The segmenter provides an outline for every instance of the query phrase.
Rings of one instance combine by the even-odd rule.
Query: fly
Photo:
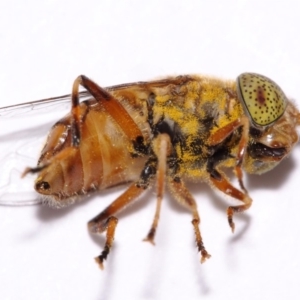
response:
[[[201,263],[211,257],[204,245],[199,226],[200,222],[196,201],[187,188],[186,181],[204,181],[213,188],[240,201],[240,205],[228,207],[227,212],[228,223],[233,233],[235,226],[233,219],[235,213],[243,212],[251,206],[252,200],[243,182],[243,172],[259,174],[269,171],[281,162],[291,151],[298,140],[296,128],[300,123],[300,113],[275,82],[265,76],[253,73],[243,73],[237,77],[237,81],[227,81],[205,76],[186,76],[172,77],[155,81],[126,84],[103,88],[85,76],[79,76],[74,82],[71,96],[56,98],[22,105],[26,107],[43,105],[50,100],[56,103],[71,99],[71,112],[53,125],[35,167],[26,168],[23,174],[34,173],[38,175],[33,188],[43,197],[43,201],[54,207],[62,207],[72,204],[81,196],[124,183],[130,183],[128,189],[87,224],[92,233],[106,233],[106,241],[103,251],[96,258],[98,265],[103,269],[103,263],[111,250],[118,221],[116,214],[152,187],[156,185],[156,208],[152,224],[145,240],[153,244],[160,215],[160,210],[166,186],[176,200],[190,211],[192,222]],[[225,167],[231,169],[239,181],[239,188],[234,187],[224,172]],[[23,106],[19,105],[0,109],[0,119],[10,111]],[[79,86],[83,87],[88,91],[79,93]],[[4,189],[1,182],[0,191]]]

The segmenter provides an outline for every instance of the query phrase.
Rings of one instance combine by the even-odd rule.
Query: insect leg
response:
[[[208,141],[208,144],[213,146],[218,144],[225,140],[230,134],[240,127],[242,127],[242,132],[238,147],[237,157],[235,169],[235,173],[238,179],[241,188],[246,194],[247,191],[243,183],[243,176],[241,168],[246,149],[248,141],[249,126],[249,122],[248,118],[244,116],[232,122],[221,128],[211,135]]]
[[[213,176],[211,173],[210,180],[214,186],[224,193],[234,198],[243,202],[244,203],[243,205],[233,206],[229,206],[227,210],[228,221],[230,226],[232,230],[234,233],[235,225],[233,221],[233,217],[234,213],[242,212],[246,210],[251,206],[252,202],[252,200],[247,193],[244,193],[235,188],[225,177],[225,176],[218,172],[218,171],[214,170]]]
[[[170,138],[168,134],[159,134],[153,142],[153,149],[156,155],[158,160],[156,177],[157,185],[157,198],[156,209],[152,225],[144,241],[148,241],[154,245],[154,239],[160,215],[161,205],[164,193],[165,184],[165,180],[167,168],[167,158],[170,147]]]
[[[201,254],[201,263],[205,262],[208,258],[212,257],[211,256],[206,250],[204,246],[202,238],[199,227],[200,221],[200,217],[197,210],[197,206],[195,200],[184,184],[179,177],[169,177],[169,187],[174,197],[178,202],[178,203],[187,208],[192,212],[193,219],[192,222],[193,225],[196,238],[196,242],[198,250]]]
[[[101,105],[120,127],[127,137],[132,141],[135,148],[138,152],[145,149],[143,134],[135,122],[123,106],[107,91],[99,86],[94,82],[87,77],[83,75],[81,75],[74,81],[72,93],[72,114],[74,122],[73,123],[73,133],[74,131],[73,143],[79,144],[80,136],[79,132],[80,116],[79,105],[78,107],[79,99],[79,87],[80,85],[87,89],[90,93]]]
[[[241,121],[242,131],[242,133],[238,148],[237,159],[237,163],[235,167],[235,173],[238,179],[239,184],[242,190],[247,194],[248,194],[248,192],[245,187],[243,183],[243,181],[242,164],[246,149],[248,142],[248,136],[250,128],[249,124],[249,120],[245,117],[243,117]]]
[[[112,203],[98,215],[88,222],[88,228],[91,233],[101,233],[106,231],[106,241],[103,252],[97,257],[95,259],[102,270],[103,268],[103,262],[107,257],[109,253],[113,243],[115,231],[116,225],[117,227],[118,219],[114,215],[126,207],[139,197],[150,185],[150,181],[155,174],[155,169],[151,164],[149,161],[144,168],[141,175],[140,180],[135,183],[131,184],[129,188],[122,194]]]

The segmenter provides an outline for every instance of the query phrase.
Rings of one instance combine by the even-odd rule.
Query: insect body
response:
[[[111,248],[117,223],[116,213],[135,200],[146,190],[156,184],[157,202],[153,223],[145,240],[153,243],[158,222],[165,183],[176,200],[190,211],[198,249],[201,254],[201,263],[210,257],[204,246],[199,227],[200,220],[195,200],[184,184],[189,180],[205,181],[214,188],[240,201],[241,205],[228,207],[227,211],[229,226],[234,231],[233,214],[250,208],[252,200],[243,184],[242,171],[258,174],[268,171],[277,165],[283,158],[287,156],[298,139],[295,127],[300,123],[300,113],[286,97],[278,85],[264,76],[250,73],[244,73],[238,77],[236,82],[198,76],[182,76],[150,82],[141,82],[116,86],[103,89],[85,76],[79,76],[73,84],[71,113],[56,123],[51,130],[36,167],[26,169],[24,173],[39,173],[34,186],[37,192],[44,195],[49,204],[59,207],[73,203],[81,195],[127,182],[131,182],[127,190],[110,205],[88,223],[89,229],[96,234],[106,231],[106,242],[103,252],[95,259],[101,268]],[[231,168],[238,179],[241,188],[234,187],[224,173],[224,168]],[[79,103],[79,85],[85,87],[93,97],[89,100]]]

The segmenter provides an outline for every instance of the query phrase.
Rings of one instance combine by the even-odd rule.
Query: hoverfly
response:
[[[204,245],[199,227],[200,220],[196,202],[186,186],[188,180],[207,182],[211,187],[240,201],[240,205],[228,207],[227,212],[229,226],[233,232],[235,228],[233,214],[245,211],[251,206],[252,200],[243,182],[243,172],[259,174],[269,171],[290,153],[298,138],[296,128],[300,123],[300,113],[277,84],[267,77],[253,73],[243,73],[237,77],[237,81],[228,81],[202,76],[178,76],[150,82],[139,82],[103,88],[85,76],[79,76],[74,82],[71,97],[71,112],[52,126],[36,167],[26,168],[23,174],[37,173],[34,189],[43,196],[43,201],[54,207],[61,207],[72,204],[81,196],[120,184],[130,182],[129,188],[112,203],[88,223],[89,230],[94,233],[106,232],[106,242],[103,250],[96,260],[101,268],[111,249],[118,221],[116,214],[143,194],[147,190],[156,184],[156,209],[151,227],[145,240],[153,243],[159,220],[161,204],[166,185],[175,199],[190,211],[198,250],[201,256],[201,264],[210,257]],[[225,173],[226,168],[232,169],[239,182],[239,188],[234,187]],[[70,99],[66,98],[53,98],[54,102]],[[79,93],[79,86],[83,87],[88,91]],[[0,109],[0,115],[7,111],[9,107]]]

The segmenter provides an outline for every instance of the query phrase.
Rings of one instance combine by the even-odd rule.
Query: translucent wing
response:
[[[0,205],[26,205],[40,203],[40,197],[33,189],[34,176],[29,175],[24,178],[20,177],[26,167],[30,166],[32,167],[36,166],[38,157],[46,138],[48,132],[52,126],[56,122],[70,111],[71,105],[71,95],[67,95],[59,97],[36,101],[0,108],[0,201]],[[86,100],[91,98],[90,94],[85,91],[80,93],[80,100]]]

